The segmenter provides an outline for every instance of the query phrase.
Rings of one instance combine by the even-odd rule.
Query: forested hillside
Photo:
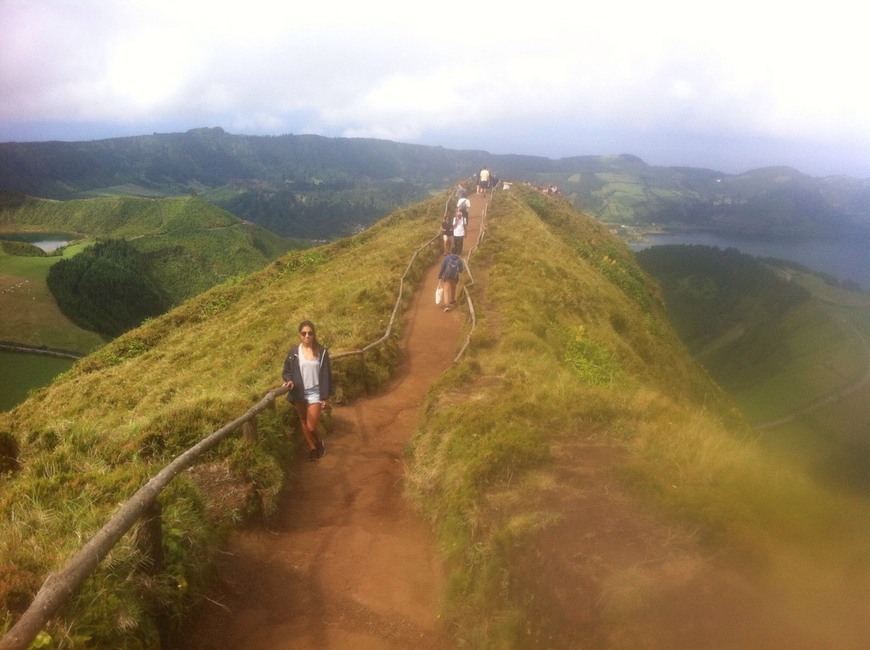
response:
[[[500,179],[557,187],[575,206],[610,224],[708,229],[761,234],[824,236],[870,231],[870,179],[812,178],[790,168],[768,168],[733,175],[706,169],[651,166],[632,155],[578,156],[556,160],[535,156],[495,154],[398,143],[381,140],[292,135],[269,137],[236,135],[214,128],[85,142],[0,143],[0,188],[41,197],[63,199],[108,195],[171,196],[195,192],[236,215],[287,237],[329,239],[354,233],[399,207],[472,175],[485,165]]]
[[[765,454],[731,400],[690,356],[667,321],[658,287],[607,229],[560,198],[518,187],[496,195],[489,209],[486,236],[473,259],[476,326],[467,353],[428,393],[424,416],[409,447],[407,491],[437,536],[450,573],[443,614],[460,647],[748,647],[761,638],[767,647],[858,647],[867,639],[866,594],[870,588],[868,504],[819,487],[811,478]],[[412,291],[441,255],[433,235],[449,193],[398,211],[357,236],[320,247],[287,253],[258,274],[213,288],[111,342],[0,419],[0,568],[0,604],[10,622],[18,616],[48,572],[59,566],[148,476],[192,443],[241,414],[279,381],[281,359],[300,319],[312,318],[332,352],[356,350],[382,336],[393,309],[400,277],[413,259],[405,286]],[[295,415],[284,405],[261,414],[256,445],[239,438],[225,441],[162,496],[166,573],[157,578],[138,573],[135,540],[126,538],[45,633],[43,641],[117,647],[155,644],[155,602],[179,624],[205,591],[209,562],[230,527],[267,521],[290,471]],[[337,406],[382,386],[401,358],[398,332],[386,346],[335,364]]]

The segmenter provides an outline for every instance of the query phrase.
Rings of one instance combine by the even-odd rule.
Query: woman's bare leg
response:
[[[315,449],[317,445],[317,438],[316,434],[317,422],[320,414],[321,406],[319,402],[315,404],[308,404],[305,402],[295,402],[296,409],[300,420],[301,429],[307,443],[309,449]]]

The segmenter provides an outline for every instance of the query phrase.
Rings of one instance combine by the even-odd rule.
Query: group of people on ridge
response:
[[[467,197],[464,187],[460,186],[457,190],[457,203],[454,211],[445,213],[441,225],[441,233],[443,245],[443,255],[446,256],[452,253],[457,255],[462,253],[464,238],[468,221],[468,212],[471,204]]]
[[[322,412],[328,407],[332,389],[332,375],[330,358],[327,349],[318,341],[314,324],[309,320],[303,320],[298,327],[300,342],[291,347],[284,360],[282,372],[283,387],[288,388],[287,399],[294,407],[300,422],[300,428],[308,448],[308,460],[317,462],[325,453],[325,445],[318,433],[318,425]],[[460,274],[466,269],[461,257],[471,204],[464,187],[460,185],[456,191],[456,206],[454,211],[446,213],[442,222],[443,258],[438,274],[439,286],[443,291],[441,303],[445,312],[456,307],[456,289]],[[478,176],[478,193],[486,193],[491,177],[485,167]]]
[[[456,304],[456,287],[460,274],[464,269],[464,263],[461,258],[469,215],[469,211],[471,204],[464,186],[460,185],[456,191],[456,209],[452,212],[446,212],[443,218],[440,231],[443,243],[443,258],[438,277],[441,300],[435,303],[442,306],[445,312],[450,311]]]

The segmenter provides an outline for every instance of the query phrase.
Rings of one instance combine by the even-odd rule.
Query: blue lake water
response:
[[[13,232],[0,234],[0,239],[4,239],[12,241],[21,241],[29,243],[40,248],[49,254],[61,246],[67,245],[71,241],[77,238],[76,236],[68,233],[48,232],[33,233]]]
[[[48,240],[42,240],[33,242],[33,246],[34,245],[49,253],[54,251],[59,248],[68,244],[70,242],[67,240],[60,240],[50,239]]]
[[[635,251],[658,245],[681,244],[713,246],[722,249],[732,248],[757,257],[770,257],[798,263],[811,269],[831,275],[840,280],[850,280],[859,284],[864,291],[870,290],[870,238],[858,237],[851,239],[798,239],[788,240],[774,239],[766,240],[724,236],[719,234],[701,232],[652,234],[647,236],[647,242],[640,244],[631,244],[630,248]]]

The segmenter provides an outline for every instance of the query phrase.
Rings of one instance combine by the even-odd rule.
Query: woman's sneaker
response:
[[[314,461],[319,460],[325,453],[325,446],[322,440],[317,442],[316,448],[309,452],[309,460]]]

